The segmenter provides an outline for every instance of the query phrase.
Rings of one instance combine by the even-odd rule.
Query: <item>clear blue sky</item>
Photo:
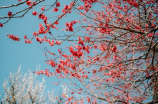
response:
[[[50,72],[52,69],[50,65],[46,65],[45,62],[46,58],[44,55],[44,47],[49,47],[49,51],[56,53],[58,48],[58,47],[55,46],[51,48],[51,47],[47,45],[49,43],[40,44],[34,39],[32,44],[28,44],[24,43],[24,39],[20,40],[20,42],[14,41],[8,38],[6,34],[12,34],[21,38],[26,34],[28,38],[31,38],[33,32],[37,32],[39,29],[39,23],[43,24],[43,20],[38,20],[38,16],[34,16],[32,15],[32,11],[36,11],[39,13],[41,12],[40,8],[44,5],[48,5],[54,2],[54,0],[45,0],[45,2],[40,4],[32,9],[22,18],[14,18],[10,20],[7,24],[0,28],[0,40],[1,38],[0,45],[0,62],[1,68],[0,79],[0,94],[4,93],[3,92],[3,83],[4,79],[9,77],[9,72],[16,73],[21,63],[21,71],[25,72],[26,74],[29,68],[31,71],[35,71],[38,64],[41,65],[40,69],[45,71],[45,68],[49,68]],[[52,29],[51,31],[54,36],[60,35],[67,34],[71,35],[73,33],[60,31],[63,30],[61,29],[66,27],[64,22],[69,22],[73,20],[77,20],[81,18],[78,14],[77,16],[74,12],[71,14],[67,15],[59,21],[59,25],[58,26],[59,30],[54,30]],[[58,83],[56,82],[60,81],[55,77],[51,77],[47,78],[46,76],[41,75],[36,79],[41,81],[44,76],[46,80],[46,90],[44,91],[50,91],[53,89],[57,90],[56,91],[61,89],[61,87],[52,84],[52,82]],[[63,13],[61,11],[67,3],[68,6],[73,0],[59,0],[61,4],[60,9],[59,7],[59,12],[55,13],[52,12],[53,8],[44,14],[48,17],[55,16]],[[4,9],[0,9],[0,16],[7,16],[7,14],[10,10],[13,14],[29,6],[25,5],[27,4],[23,4],[22,6]],[[3,6],[19,3],[18,0],[11,1],[9,0],[2,0],[0,4],[0,7]],[[70,43],[66,42],[59,47],[68,47]],[[51,24],[52,23],[58,18],[51,18],[48,20]],[[0,19],[0,22],[3,23],[7,20],[4,19]],[[68,81],[64,82],[63,80],[63,83],[67,83]],[[44,38],[44,35],[40,36]],[[97,6],[94,6],[98,8],[95,9],[99,9]],[[58,92],[54,93],[57,94]],[[47,6],[44,7],[47,8]]]
[[[41,5],[48,4],[49,4],[55,1],[51,0],[46,0],[45,2],[40,4],[36,7],[31,10],[22,18],[12,19],[6,24],[2,27],[0,29],[0,40],[1,38],[0,45],[0,64],[1,68],[0,77],[0,94],[4,93],[3,92],[3,83],[4,79],[9,77],[9,72],[16,73],[21,63],[21,70],[25,73],[27,72],[30,67],[31,72],[36,70],[36,67],[39,63],[41,66],[41,70],[45,70],[43,69],[48,68],[51,70],[50,66],[45,64],[46,57],[42,54],[44,54],[44,46],[48,46],[45,44],[46,45],[41,45],[34,39],[32,44],[26,44],[23,39],[19,41],[21,42],[14,41],[12,40],[7,37],[7,34],[12,34],[20,37],[22,39],[25,34],[29,37],[32,37],[32,33],[39,30],[39,23],[43,23],[43,20],[38,20],[38,16],[34,16],[32,15],[32,11],[36,10],[34,11],[40,12],[40,7],[44,7]],[[52,28],[52,31],[53,35],[61,34],[65,34],[60,30],[65,27],[65,22],[69,22],[75,18],[77,19],[77,16],[67,15],[64,19],[59,21],[60,22],[59,27],[58,25],[59,31],[54,32]],[[27,7],[29,7],[25,4],[21,5],[23,6],[4,9],[0,9],[0,16],[7,16],[8,11],[11,11],[13,14]],[[60,89],[51,83],[53,82],[58,82],[57,78],[51,77],[47,78],[45,75],[46,81],[46,91],[50,91],[52,88],[55,89]],[[2,6],[14,4],[19,3],[18,0],[1,0],[0,6]],[[61,7],[59,8],[59,12],[67,3],[69,5],[72,0],[61,0]],[[61,12],[56,13],[50,12],[53,8],[45,14],[49,17],[50,16],[54,16],[57,14],[61,14]],[[49,22],[53,23],[56,18],[52,19],[50,19]],[[1,24],[7,20],[1,19],[0,20]],[[37,78],[41,80],[43,76],[42,75]],[[64,44],[61,46],[66,46],[69,44]],[[55,53],[55,49],[50,50],[53,52],[54,51]],[[44,37],[44,35],[41,36]]]
[[[46,58],[44,55],[44,47],[48,46],[50,51],[56,53],[58,47],[55,46],[51,48],[51,47],[44,43],[45,44],[40,44],[34,39],[32,44],[26,44],[23,39],[19,41],[21,42],[14,41],[12,40],[7,37],[7,34],[12,34],[21,38],[26,34],[28,37],[32,37],[32,33],[38,31],[39,27],[39,23],[43,23],[43,20],[38,20],[38,16],[34,16],[32,15],[32,11],[34,11],[41,12],[40,8],[44,5],[48,5],[54,2],[56,0],[45,0],[45,2],[40,4],[36,7],[29,11],[23,18],[11,19],[8,23],[3,26],[5,27],[0,27],[0,40],[1,38],[0,45],[0,63],[1,67],[0,78],[0,94],[4,93],[3,92],[3,84],[4,78],[8,78],[10,72],[15,73],[20,65],[20,63],[22,67],[21,70],[25,73],[27,72],[30,67],[31,72],[36,70],[36,67],[39,63],[41,66],[40,70],[44,70],[48,67],[51,72],[53,70],[52,69],[50,65],[46,65],[45,62]],[[65,28],[65,22],[69,22],[72,20],[76,20],[80,18],[80,16],[73,13],[69,14],[65,17],[59,21],[59,25],[58,26],[59,30],[54,30],[52,29],[51,31],[54,36],[66,34],[70,34],[72,33],[60,31],[63,29],[61,28]],[[56,82],[60,81],[54,77],[50,77],[48,78],[44,76],[46,80],[46,91],[51,91],[52,88],[56,90],[60,90],[61,87],[53,85],[52,82],[58,83]],[[13,14],[29,6],[25,5],[27,4],[23,4],[22,6],[5,9],[0,9],[0,16],[6,16],[9,11],[13,12]],[[61,4],[61,6],[58,13],[54,13],[52,12],[53,8],[47,12],[44,14],[49,17],[59,15],[57,14],[62,14],[61,10],[66,4],[69,5],[72,0],[59,0]],[[0,8],[2,6],[14,4],[18,3],[18,0],[1,0],[0,4]],[[68,42],[63,43],[60,47],[64,47],[69,46]],[[52,18],[48,20],[51,24],[52,23],[58,18]],[[1,24],[7,20],[0,19]],[[41,80],[43,76],[42,75],[37,78]],[[41,36],[44,37],[44,35]]]

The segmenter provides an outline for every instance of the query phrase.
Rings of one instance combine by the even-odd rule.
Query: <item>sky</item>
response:
[[[15,73],[17,72],[20,65],[21,65],[21,72],[27,73],[29,71],[27,70],[35,71],[37,66],[40,65],[40,70],[44,70],[47,68],[51,69],[50,65],[46,65],[45,62],[46,58],[44,55],[44,47],[47,47],[48,44],[40,44],[34,40],[32,44],[28,44],[24,43],[24,38],[19,41],[14,41],[7,37],[7,34],[12,34],[16,36],[19,36],[19,38],[23,38],[25,34],[29,37],[32,37],[32,33],[38,31],[39,27],[39,23],[43,23],[43,21],[38,19],[38,16],[34,16],[32,15],[32,11],[34,11],[41,12],[40,8],[47,4],[47,5],[53,2],[52,0],[46,0],[45,2],[40,4],[34,8],[29,11],[24,17],[20,18],[14,18],[10,20],[7,24],[0,28],[0,40],[1,38],[0,45],[0,64],[1,68],[0,77],[0,94],[4,93],[3,92],[3,83],[4,79],[9,77],[10,71],[11,73]],[[52,88],[56,90],[56,89],[60,90],[58,86],[52,84],[52,82],[53,82],[57,83],[58,81],[55,77],[51,77],[47,78],[46,76],[41,75],[37,77],[37,81],[38,80],[42,81],[42,78],[45,77],[46,81],[46,90],[44,91],[51,91]],[[25,5],[27,4],[23,4],[22,6],[15,7],[3,9],[0,9],[0,17],[7,16],[7,15],[10,10],[13,14],[29,6]],[[57,35],[64,34],[63,31],[61,31],[64,26],[65,28],[65,24],[64,20],[69,22],[72,20],[72,15],[67,15],[64,19],[59,21],[60,23],[58,26],[59,30],[54,32],[52,29],[51,31],[53,35]],[[1,0],[0,7],[3,6],[19,3],[18,0]],[[72,0],[62,0],[60,9],[59,10],[64,7],[64,5],[68,4],[69,5]],[[51,10],[45,13],[48,17],[54,16],[58,14],[61,14],[61,12],[55,13],[51,12],[52,8]],[[50,51],[56,53],[56,50],[54,50],[58,48],[54,46]],[[50,17],[49,22],[53,23],[56,18],[51,18]],[[5,19],[0,19],[0,22],[3,23],[7,20]],[[63,43],[62,47],[66,47],[68,44]],[[79,18],[77,16],[75,17],[73,14],[73,18]]]
[[[11,73],[15,73],[17,72],[20,65],[21,65],[21,72],[26,73],[28,73],[28,70],[35,71],[36,71],[36,67],[40,66],[40,70],[45,70],[47,67],[50,71],[54,71],[53,70],[51,66],[46,64],[45,61],[47,59],[45,55],[44,54],[44,49],[45,47],[49,48],[49,51],[54,53],[58,53],[57,48],[61,48],[68,54],[68,50],[64,48],[70,46],[70,42],[65,42],[58,47],[56,46],[50,47],[49,43],[45,43],[39,44],[34,38],[31,44],[25,44],[24,39],[20,39],[20,41],[14,41],[7,37],[7,34],[12,34],[16,36],[19,36],[19,38],[23,38],[26,34],[28,38],[32,38],[33,36],[33,32],[38,32],[39,28],[39,24],[42,23],[43,25],[43,20],[38,19],[38,16],[33,16],[31,12],[35,11],[38,13],[42,12],[41,11],[41,7],[45,6],[45,8],[49,8],[48,4],[49,5],[55,1],[51,0],[45,0],[44,2],[38,5],[29,11],[24,17],[20,18],[14,18],[7,22],[4,26],[5,27],[0,27],[0,40],[1,38],[0,45],[0,62],[1,68],[0,79],[0,95],[3,94],[3,82],[6,77],[7,80],[11,71]],[[61,90],[60,84],[68,83],[70,81],[66,80],[60,80],[55,77],[49,77],[42,75],[41,75],[37,77],[37,80],[42,81],[43,77],[45,78],[46,82],[46,87],[45,92],[50,91],[55,90],[54,95],[58,95],[58,94]],[[81,16],[75,14],[77,13],[73,12],[72,13],[67,15],[60,20],[59,19],[59,24],[57,25],[58,29],[59,30],[51,29],[51,33],[56,37],[60,35],[60,36],[66,34],[71,36],[72,32],[66,32],[61,29],[66,28],[65,23],[73,20],[77,20],[81,19]],[[47,17],[54,17],[49,19],[48,18],[49,23],[53,23],[57,18],[56,16],[60,14],[61,16],[62,12],[61,11],[67,3],[68,6],[73,0],[60,0],[58,1],[62,4],[59,8],[59,12],[56,13],[51,11],[54,9],[52,8],[48,11],[44,13]],[[26,3],[17,7],[6,8],[4,9],[0,9],[0,17],[3,17],[4,15],[6,18],[9,11],[13,13],[13,14],[28,7]],[[0,7],[3,6],[20,3],[17,1],[19,0],[1,0]],[[0,23],[4,23],[8,19],[0,19]],[[51,83],[58,83],[59,81],[63,82],[61,83],[57,86]],[[48,36],[48,34],[47,34],[41,36],[42,38],[46,35]],[[96,9],[100,9],[96,6],[95,7]],[[73,38],[77,40],[77,37]],[[18,14],[21,15],[23,14]],[[83,34],[78,34],[81,35]]]
[[[48,43],[39,44],[35,39],[34,39],[32,44],[26,44],[23,39],[19,41],[14,41],[7,37],[7,34],[12,34],[16,36],[19,36],[19,38],[22,38],[26,35],[27,35],[27,37],[31,38],[33,32],[37,32],[39,29],[39,24],[44,22],[42,21],[44,20],[40,20],[39,21],[38,16],[33,16],[31,12],[36,11],[39,13],[41,12],[40,8],[44,6],[46,8],[50,7],[48,5],[54,2],[56,0],[44,0],[46,1],[42,3],[30,10],[24,17],[20,18],[15,18],[11,19],[8,23],[3,26],[5,27],[0,27],[0,64],[1,68],[0,77],[0,94],[4,93],[3,92],[3,83],[4,79],[9,77],[10,71],[11,73],[15,73],[17,72],[20,65],[21,65],[21,72],[27,73],[29,71],[27,70],[36,71],[36,66],[37,68],[39,64],[41,70],[45,70],[48,67],[51,72],[52,70],[51,66],[46,64],[45,62],[46,58],[44,54],[44,47],[48,47],[50,51],[54,53],[58,53],[57,51],[58,47],[56,46],[50,47]],[[65,22],[69,22],[72,20],[77,20],[81,18],[78,14],[77,16],[74,12],[71,14],[69,14],[64,17],[59,21],[58,30],[52,29],[51,30],[52,34],[56,37],[59,35],[62,35],[67,34],[71,35],[73,33],[67,32],[62,30],[62,28],[65,28]],[[51,83],[58,83],[59,79],[58,79],[54,77],[48,77],[41,75],[37,77],[37,81],[38,80],[42,81],[42,78],[45,77],[46,83],[46,87],[45,92],[50,91],[55,90],[55,96],[61,89],[62,88]],[[59,0],[61,4],[60,9],[59,7],[59,12],[56,13],[52,12],[53,8],[50,10],[44,13],[47,17],[54,17],[47,20],[51,23],[52,23],[57,19],[56,15],[62,14],[61,9],[63,9],[66,4],[69,5],[72,0]],[[0,17],[7,16],[7,14],[10,10],[13,14],[19,11],[28,7],[26,3],[20,6],[4,9],[0,9]],[[3,6],[19,3],[18,0],[1,0],[0,5],[0,7]],[[70,45],[69,42],[65,42],[59,47],[67,47]],[[0,19],[0,23],[4,23],[7,19]],[[63,83],[68,83],[68,81],[66,80],[62,80]],[[63,50],[68,52],[69,51],[63,48]],[[44,38],[44,35],[40,36]],[[97,9],[100,9],[97,7],[96,5]]]

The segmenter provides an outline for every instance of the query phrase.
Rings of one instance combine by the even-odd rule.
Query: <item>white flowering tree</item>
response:
[[[42,82],[36,80],[37,75],[35,74],[34,76],[33,74],[30,70],[29,73],[29,74],[22,75],[20,72],[21,66],[20,66],[17,73],[13,74],[10,73],[9,79],[4,81],[3,83],[4,93],[3,98],[2,98],[0,103],[3,104],[37,104],[52,103],[50,104],[61,103],[53,96],[53,92],[55,91],[49,92],[46,94],[44,94],[45,85],[45,81],[44,78]]]

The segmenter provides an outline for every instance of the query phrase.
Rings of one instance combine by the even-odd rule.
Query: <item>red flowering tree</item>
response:
[[[32,39],[24,35],[25,43],[32,43],[33,39],[41,44],[44,43],[48,43],[51,47],[58,46],[57,53],[52,53],[49,49],[50,47],[45,48],[45,54],[47,58],[46,64],[50,64],[54,71],[50,71],[48,70],[36,72],[38,74],[44,74],[48,76],[55,76],[58,78],[69,79],[71,87],[69,86],[72,91],[70,92],[69,96],[63,95],[65,99],[65,103],[83,103],[85,99],[90,103],[94,104],[99,103],[119,103],[123,104],[136,103],[148,103],[152,104],[158,102],[158,65],[157,67],[158,59],[158,21],[158,1],[156,0],[92,0],[74,0],[69,5],[65,5],[60,11],[60,4],[63,0],[57,0],[50,5],[41,7],[41,13],[34,11],[31,14],[43,20],[43,23],[39,24],[39,30],[33,33]],[[10,10],[8,13],[8,17],[1,17],[0,19],[7,18],[9,19],[4,23],[0,23],[1,28],[2,26],[12,19],[21,17],[27,14],[27,12],[35,6],[44,1],[40,0],[32,1],[27,0],[15,5],[0,7],[0,8],[7,8],[14,6],[23,5],[24,2],[29,6],[21,12],[26,11],[22,16],[16,16],[19,12],[13,14]],[[57,31],[58,25],[67,15],[77,15],[80,19],[71,18],[73,19],[70,21],[65,21],[65,25],[63,30],[73,34],[55,35],[52,34],[52,28]],[[54,13],[57,12],[62,11],[61,15],[57,15],[54,22],[50,22],[48,16],[44,13],[49,10]],[[22,39],[16,36],[7,34],[13,40],[18,41]],[[61,45],[70,41],[70,45],[66,49]],[[83,95],[78,98],[73,94]],[[68,52],[64,51],[68,49]]]

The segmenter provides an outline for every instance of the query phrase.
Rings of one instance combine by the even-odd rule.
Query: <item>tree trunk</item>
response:
[[[153,102],[157,102],[158,101],[158,73],[154,74],[152,82],[153,82]],[[158,103],[157,103],[157,104],[158,104]]]

